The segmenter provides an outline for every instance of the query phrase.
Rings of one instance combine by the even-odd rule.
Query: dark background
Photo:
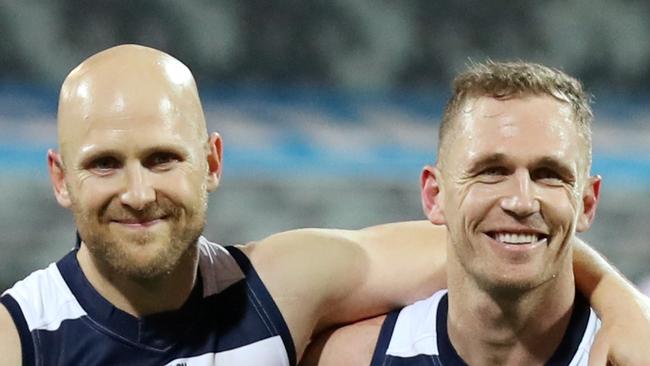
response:
[[[222,188],[212,196],[206,236],[221,243],[237,243],[258,239],[279,230],[311,226],[355,228],[391,221],[422,218],[418,189],[419,167],[435,160],[436,130],[451,78],[470,61],[524,59],[558,67],[580,78],[595,97],[594,172],[604,176],[603,199],[594,228],[584,236],[637,283],[650,273],[650,126],[650,41],[650,2],[621,0],[519,2],[505,1],[393,1],[369,0],[291,1],[287,0],[155,1],[0,1],[0,289],[6,288],[29,272],[59,258],[72,245],[74,229],[70,214],[56,205],[46,175],[45,152],[56,145],[56,101],[59,85],[72,68],[95,52],[120,43],[138,43],[162,49],[183,61],[194,71],[201,90],[210,128],[222,133],[225,143],[225,170]]]

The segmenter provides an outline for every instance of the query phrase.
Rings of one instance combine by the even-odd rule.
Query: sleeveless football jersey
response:
[[[447,290],[442,290],[428,298],[392,312],[387,316],[382,326],[371,364],[371,366],[446,366],[467,365],[457,353],[450,341],[447,331],[447,317],[448,307]],[[596,332],[600,326],[600,321],[587,302],[580,294],[576,293],[574,308],[567,330],[560,344],[547,365],[560,366],[587,366],[588,354]]]
[[[296,365],[295,348],[287,326],[276,305],[246,256],[235,247],[223,247],[199,238],[199,272],[197,284],[186,302],[180,309],[137,318],[116,308],[99,294],[84,277],[76,257],[77,249],[73,250],[58,262],[33,273],[5,292],[0,300],[7,308],[18,328],[25,365],[157,365],[184,366],[232,365],[243,366],[283,366]]]

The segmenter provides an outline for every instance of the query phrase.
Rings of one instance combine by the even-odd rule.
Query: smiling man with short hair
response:
[[[583,296],[576,291],[573,264],[575,233],[587,230],[593,221],[599,197],[601,178],[590,175],[591,155],[591,111],[588,97],[577,80],[560,71],[537,64],[520,62],[504,63],[473,64],[455,79],[453,94],[444,113],[439,135],[440,144],[437,165],[424,167],[422,178],[422,200],[425,214],[433,224],[447,226],[447,289],[387,315],[336,330],[313,343],[303,364],[392,366],[441,365],[587,365],[590,349],[601,323]]]

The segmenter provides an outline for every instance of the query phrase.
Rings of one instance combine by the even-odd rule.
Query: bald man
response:
[[[61,88],[58,117],[59,151],[48,151],[49,171],[57,203],[72,211],[82,245],[43,270],[35,272],[3,294],[0,310],[0,350],[4,364],[89,365],[103,364],[176,365],[295,365],[313,334],[329,327],[375,315],[423,297],[444,286],[445,230],[426,223],[391,224],[357,231],[307,229],[276,234],[252,245],[223,247],[202,238],[208,193],[218,188],[221,172],[222,143],[219,134],[208,135],[196,86],[190,71],[175,58],[156,50],[134,45],[114,47],[90,57],[69,74]],[[594,305],[619,322],[631,311],[640,314],[636,295],[618,275],[587,248],[581,247],[583,265],[577,267],[578,278]],[[627,331],[616,334],[634,344],[636,338]],[[635,324],[634,331],[648,330],[647,323]]]

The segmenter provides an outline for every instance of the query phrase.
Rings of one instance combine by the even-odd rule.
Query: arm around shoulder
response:
[[[426,297],[445,285],[446,230],[423,221],[381,225],[359,230],[301,229],[273,235],[255,244],[242,247],[272,295],[290,328],[299,354],[313,334],[333,326],[368,318]]]
[[[591,349],[589,365],[596,365],[604,364],[608,361],[617,365],[637,365],[641,366],[650,365],[650,349],[647,345],[650,338],[650,300],[639,291],[599,254],[583,242],[578,239],[574,245],[574,269],[577,287],[588,299],[602,321],[602,326]]]
[[[21,357],[21,347],[18,332],[12,318],[6,308],[0,304],[0,355],[2,355],[3,365],[15,365],[17,366],[22,365]]]

